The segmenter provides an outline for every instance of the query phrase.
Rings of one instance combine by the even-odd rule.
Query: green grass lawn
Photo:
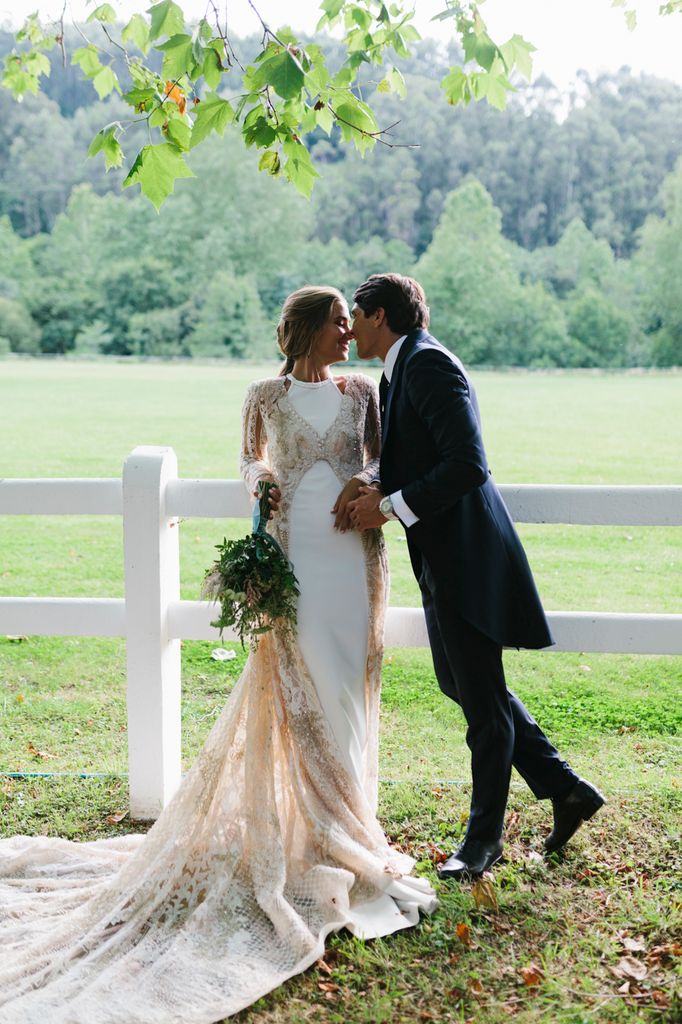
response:
[[[682,879],[680,855],[682,808],[682,658],[511,652],[506,657],[509,680],[572,764],[602,787],[610,803],[559,857],[545,863],[538,855],[550,822],[548,806],[534,802],[518,778],[512,784],[507,827],[507,861],[493,876],[497,908],[482,906],[477,889],[437,883],[443,906],[430,922],[397,937],[364,945],[346,936],[335,936],[322,963],[236,1018],[245,1024],[456,1021],[578,1024],[682,1020]],[[0,361],[0,418],[3,440],[3,476],[119,476],[123,459],[136,444],[172,444],[183,477],[236,477],[241,402],[247,382],[272,371],[268,367]],[[85,839],[143,827],[106,819],[126,811],[125,657],[122,640],[32,637],[18,642],[0,637],[0,773],[34,772],[36,777],[0,775],[0,833],[49,833]],[[677,374],[475,373],[490,461],[499,482],[679,483],[682,428],[682,378]],[[426,650],[386,651],[381,732],[381,818],[392,840],[418,858],[418,870],[435,879],[434,864],[461,837],[469,799],[468,756],[460,712],[439,694]],[[680,612],[682,604],[682,529],[521,526],[521,532],[548,608]],[[122,523],[115,517],[0,517],[0,595],[121,596]],[[183,642],[183,761],[189,766],[239,674],[244,659],[219,663],[210,658],[212,643]],[[246,521],[185,520],[181,525],[182,596],[194,599],[217,539],[245,532]],[[417,604],[400,528],[387,528],[392,568],[391,604]]]

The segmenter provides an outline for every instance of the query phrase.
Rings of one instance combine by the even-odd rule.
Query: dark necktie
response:
[[[389,388],[389,382],[385,374],[382,373],[379,386],[379,400],[381,421],[383,422],[387,395]]]

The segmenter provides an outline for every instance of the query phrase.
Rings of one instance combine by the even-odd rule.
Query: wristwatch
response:
[[[382,515],[387,519],[391,521],[398,521],[399,518],[395,512],[392,501],[391,496],[384,496],[380,502],[379,509]]]

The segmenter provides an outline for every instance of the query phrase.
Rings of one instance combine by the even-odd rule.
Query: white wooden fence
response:
[[[179,480],[176,456],[171,448],[142,446],[135,448],[124,463],[122,479],[70,479],[0,480],[0,515],[123,515],[125,592],[124,599],[0,597],[0,634],[107,636],[126,637],[130,807],[132,818],[154,818],[171,797],[180,780],[180,638],[217,640],[218,634],[210,624],[215,610],[205,601],[180,601],[178,517],[250,518],[250,501],[242,481]],[[516,485],[500,487],[505,500],[516,522],[612,525],[682,526],[682,486],[626,486]],[[547,613],[557,641],[553,651],[626,652],[653,654],[682,654],[682,614],[635,614],[580,611]],[[387,619],[386,642],[388,646],[425,646],[427,641],[423,612],[415,608],[390,608]]]

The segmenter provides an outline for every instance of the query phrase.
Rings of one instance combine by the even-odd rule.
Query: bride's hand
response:
[[[354,528],[351,521],[348,506],[350,502],[356,500],[360,494],[360,489],[363,485],[361,481],[356,478],[351,478],[340,493],[330,513],[335,515],[334,528],[341,531],[343,533]]]
[[[273,519],[273,513],[278,511],[281,501],[281,492],[278,485],[273,480],[269,481],[274,484],[269,493],[268,499],[271,510],[268,519]],[[256,498],[260,497],[258,489],[256,489],[253,493]]]

